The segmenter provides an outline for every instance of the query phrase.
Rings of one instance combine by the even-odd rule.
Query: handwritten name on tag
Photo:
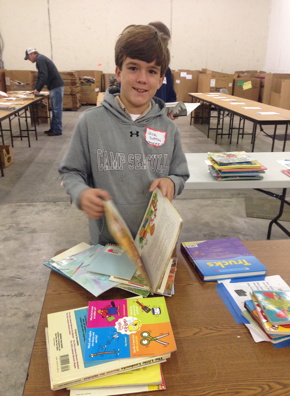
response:
[[[145,139],[147,143],[153,146],[159,147],[163,145],[166,141],[166,131],[160,131],[151,129],[147,127],[145,133]]]

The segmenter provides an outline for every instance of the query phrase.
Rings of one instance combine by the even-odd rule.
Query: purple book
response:
[[[229,238],[227,239],[210,240],[193,242],[185,242],[181,244],[181,250],[197,271],[202,280],[207,281],[232,278],[247,277],[265,275],[267,270],[265,266],[236,238]]]

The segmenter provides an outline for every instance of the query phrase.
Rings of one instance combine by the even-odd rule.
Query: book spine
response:
[[[94,375],[87,377],[85,376],[76,380],[59,381],[58,384],[56,384],[50,389],[55,390],[59,390],[65,388],[69,386],[73,386],[82,383],[105,377],[122,373],[128,371],[134,370],[143,367],[155,364],[162,363],[166,361],[166,359],[162,357],[156,357],[145,361],[129,365],[109,371],[107,371]]]

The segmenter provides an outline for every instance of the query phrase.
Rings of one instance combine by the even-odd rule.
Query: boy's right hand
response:
[[[80,194],[79,201],[79,205],[81,209],[86,213],[89,218],[97,220],[104,216],[104,201],[112,199],[110,195],[107,191],[100,189],[92,189],[90,188],[85,190]]]

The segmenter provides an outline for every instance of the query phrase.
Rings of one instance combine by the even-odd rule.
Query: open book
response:
[[[167,198],[163,196],[160,189],[156,188],[153,192],[148,206],[137,234],[134,241],[126,224],[114,204],[112,200],[105,202],[105,210],[108,227],[115,240],[127,253],[131,260],[135,263],[137,270],[134,276],[134,281],[136,286],[141,285],[149,288],[152,293],[156,292],[160,287],[165,274],[169,272],[172,265],[171,257],[177,241],[183,222],[179,214]],[[122,279],[114,277],[114,282],[122,282]]]
[[[175,102],[169,103],[171,102],[167,103],[165,103],[167,110],[167,114],[168,114],[172,112],[173,117],[186,116],[188,115],[200,105],[200,103],[193,103]]]

